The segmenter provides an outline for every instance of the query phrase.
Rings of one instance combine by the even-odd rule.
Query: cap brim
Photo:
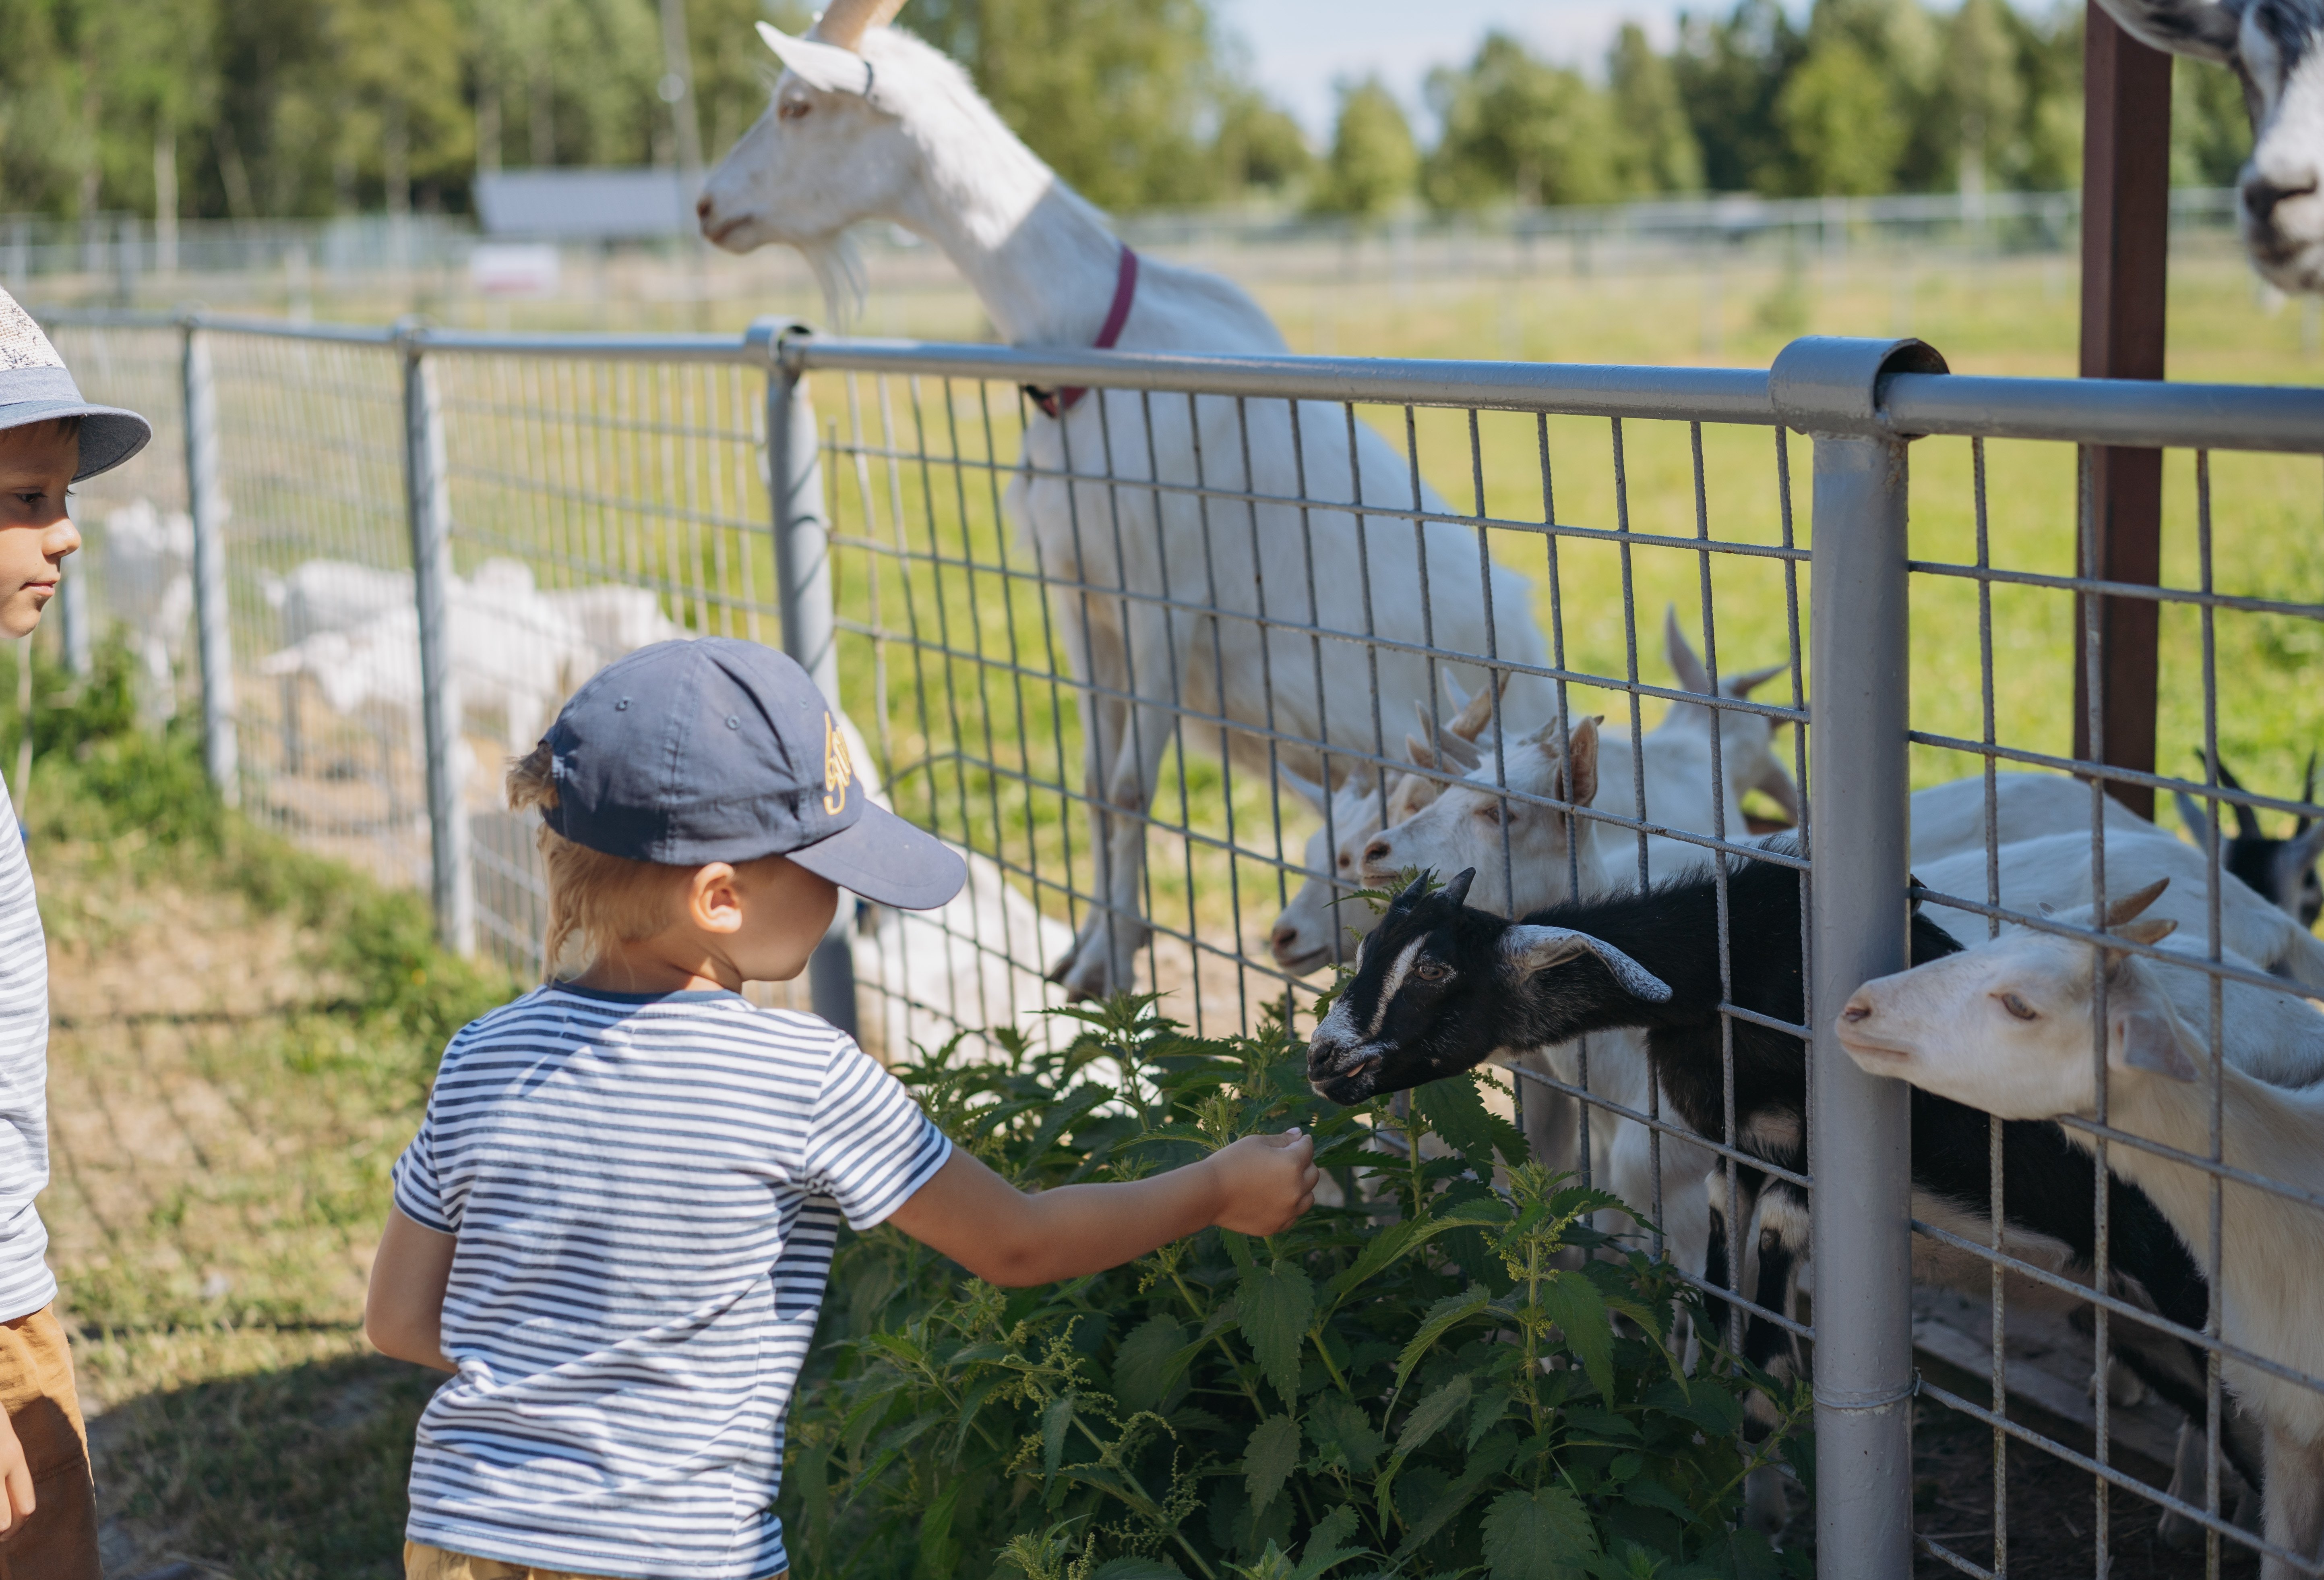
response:
[[[843,831],[816,844],[786,853],[789,860],[868,900],[904,910],[923,910],[941,907],[957,895],[967,880],[963,857],[941,841],[876,804],[867,804],[858,820]]]
[[[148,420],[134,412],[75,399],[50,399],[0,403],[0,430],[66,418],[81,419],[79,467],[72,481],[79,483],[118,466],[136,456],[151,440],[153,431]]]

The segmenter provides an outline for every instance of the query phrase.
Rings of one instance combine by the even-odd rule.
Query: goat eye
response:
[[[2037,1012],[2015,993],[2008,993],[1998,995],[2004,1007],[2013,1017],[2021,1021],[2032,1021],[2037,1018]]]
[[[1501,822],[1502,809],[1499,802],[1487,802],[1477,808],[1475,815],[1485,821],[1496,824]]]
[[[1451,968],[1443,963],[1425,959],[1415,967],[1415,975],[1420,980],[1429,982],[1441,982],[1450,977],[1452,974]]]
[[[782,102],[779,109],[779,117],[785,121],[793,121],[804,118],[810,114],[813,107],[811,102],[802,99],[795,99]]]

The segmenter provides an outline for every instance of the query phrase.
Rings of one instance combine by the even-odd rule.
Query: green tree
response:
[[[1703,160],[1705,184],[1711,189],[1775,193],[1793,189],[1791,149],[1775,109],[1784,84],[1805,53],[1805,43],[1777,0],[1741,0],[1725,19],[1682,14],[1680,46],[1672,65]]]
[[[1224,89],[1214,147],[1221,174],[1222,194],[1230,197],[1254,191],[1280,193],[1311,178],[1317,162],[1296,121],[1255,89],[1236,85]]]
[[[1853,40],[1836,31],[1812,43],[1806,58],[1786,81],[1776,101],[1776,117],[1785,134],[1799,189],[1812,194],[1870,195],[1892,190],[1912,127],[1895,110],[1892,88],[1877,64]]]
[[[1963,191],[1983,191],[1997,162],[2006,164],[2006,154],[2023,125],[2027,88],[2019,69],[2016,48],[2005,23],[2000,0],[1963,0],[1946,30],[1941,109],[1959,130],[1958,184]]]
[[[1616,146],[1621,136],[1607,97],[1572,71],[1536,59],[1515,38],[1496,32],[1488,35],[1466,69],[1439,69],[1430,74],[1426,92],[1444,130],[1426,165],[1425,186],[1431,203],[1441,208],[1465,208],[1512,199],[1520,204],[1604,202],[1622,194]]]
[[[1414,192],[1421,160],[1403,109],[1376,77],[1342,87],[1333,145],[1314,205],[1322,211],[1375,217],[1390,209]]]
[[[1609,53],[1607,77],[1617,137],[1614,146],[1617,186],[1627,194],[1694,192],[1705,186],[1702,148],[1688,119],[1673,61],[1655,51],[1642,30],[1634,23],[1624,23]]]

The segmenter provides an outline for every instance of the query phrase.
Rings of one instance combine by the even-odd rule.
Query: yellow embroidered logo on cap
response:
[[[825,783],[824,807],[828,814],[836,815],[844,809],[846,799],[846,790],[856,775],[844,738],[837,730],[832,714],[825,712]]]

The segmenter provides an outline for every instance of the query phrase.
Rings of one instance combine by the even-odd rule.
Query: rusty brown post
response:
[[[2168,230],[2171,58],[2130,38],[2093,2],[2086,22],[2086,129],[2081,240],[2082,256],[2080,373],[2083,377],[2160,379],[2163,376]],[[2078,595],[2073,744],[2075,756],[2149,772],[2154,771],[2159,605],[2148,600],[2100,599],[2098,605],[2098,655],[2101,676],[2098,742],[2091,741],[2085,603]],[[2153,586],[2160,572],[2162,455],[2159,450],[2095,448],[2088,459],[2081,505],[2093,530],[2083,535],[2081,575]],[[2153,792],[2144,787],[2112,784],[2110,793],[2142,816],[2153,816]]]

